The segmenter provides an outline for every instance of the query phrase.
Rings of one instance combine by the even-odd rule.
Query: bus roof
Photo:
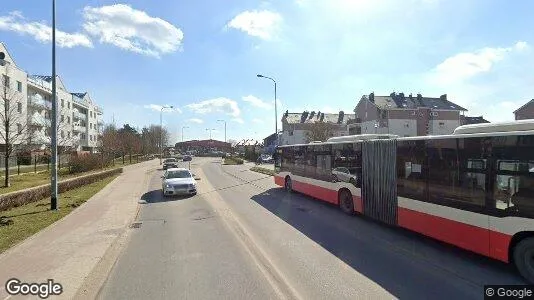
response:
[[[453,134],[485,133],[513,132],[518,131],[530,131],[534,130],[534,119],[530,119],[526,120],[521,120],[510,122],[491,123],[473,124],[460,126],[455,129]]]

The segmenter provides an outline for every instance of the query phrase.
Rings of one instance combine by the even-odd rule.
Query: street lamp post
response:
[[[182,133],[181,138],[182,136],[182,143],[184,140],[184,132],[183,134],[184,131],[183,130],[190,127],[186,126],[183,126],[182,128],[182,132],[180,133]]]
[[[212,131],[217,129],[208,129],[207,127],[206,131],[209,131],[210,141],[212,138]]]
[[[216,120],[219,122],[224,122],[224,127],[225,133],[224,131],[225,141],[224,139],[225,143],[227,141],[226,128],[226,121],[224,120]]]
[[[172,110],[173,106],[171,104],[170,106],[164,105],[166,106],[162,106],[160,110],[160,164],[162,164],[163,146],[163,132],[162,117],[162,113],[165,108],[171,108]]]
[[[52,167],[51,172],[51,210],[56,211],[58,210],[58,185],[57,162],[57,108],[56,85],[56,51],[55,47],[56,41],[56,22],[55,18],[56,13],[55,0],[52,0],[52,96],[51,127],[51,163]]]
[[[278,130],[277,123],[278,125],[277,108],[277,83],[273,78],[258,74],[257,77],[259,78],[263,78],[270,79],[274,84],[274,100],[275,118],[275,128],[276,142],[277,146],[279,144],[278,135]]]

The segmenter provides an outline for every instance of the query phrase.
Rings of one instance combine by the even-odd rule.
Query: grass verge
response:
[[[240,165],[244,163],[243,159],[238,158],[234,157],[228,157],[224,158],[224,163],[222,164],[229,165]]]
[[[97,182],[59,194],[59,211],[55,212],[50,211],[50,199],[45,199],[8,210],[0,213],[0,254],[4,251],[60,219],[82,204],[116,178],[119,175],[115,175]]]
[[[275,175],[275,171],[273,170],[255,166],[256,167],[253,167],[249,170],[256,172],[268,175],[273,176]]]

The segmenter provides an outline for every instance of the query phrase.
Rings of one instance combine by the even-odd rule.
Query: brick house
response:
[[[515,120],[534,119],[534,99],[533,99],[528,102],[519,108],[515,111],[514,110]]]
[[[424,97],[420,94],[416,96],[392,93],[388,96],[376,96],[372,92],[371,94],[362,96],[355,109],[356,119],[352,125],[354,134],[372,134],[376,133],[383,134],[394,134],[402,137],[407,136],[435,135],[450,134],[459,126],[462,125],[462,117],[467,110],[464,108],[448,100],[446,94],[438,98]]]

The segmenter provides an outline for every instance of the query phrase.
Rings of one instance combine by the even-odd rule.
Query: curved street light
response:
[[[277,111],[277,84],[276,80],[270,77],[259,74],[256,76],[259,78],[265,78],[270,80],[273,81],[274,85],[274,101],[275,119],[275,133],[277,145],[278,145],[279,141],[278,140],[278,128],[277,126],[278,122]]]
[[[171,108],[172,110],[173,106],[171,104],[170,106],[164,105],[166,106],[162,106],[160,110],[160,165],[162,164],[163,146],[163,131],[162,118],[162,114],[163,110],[167,108]]]

